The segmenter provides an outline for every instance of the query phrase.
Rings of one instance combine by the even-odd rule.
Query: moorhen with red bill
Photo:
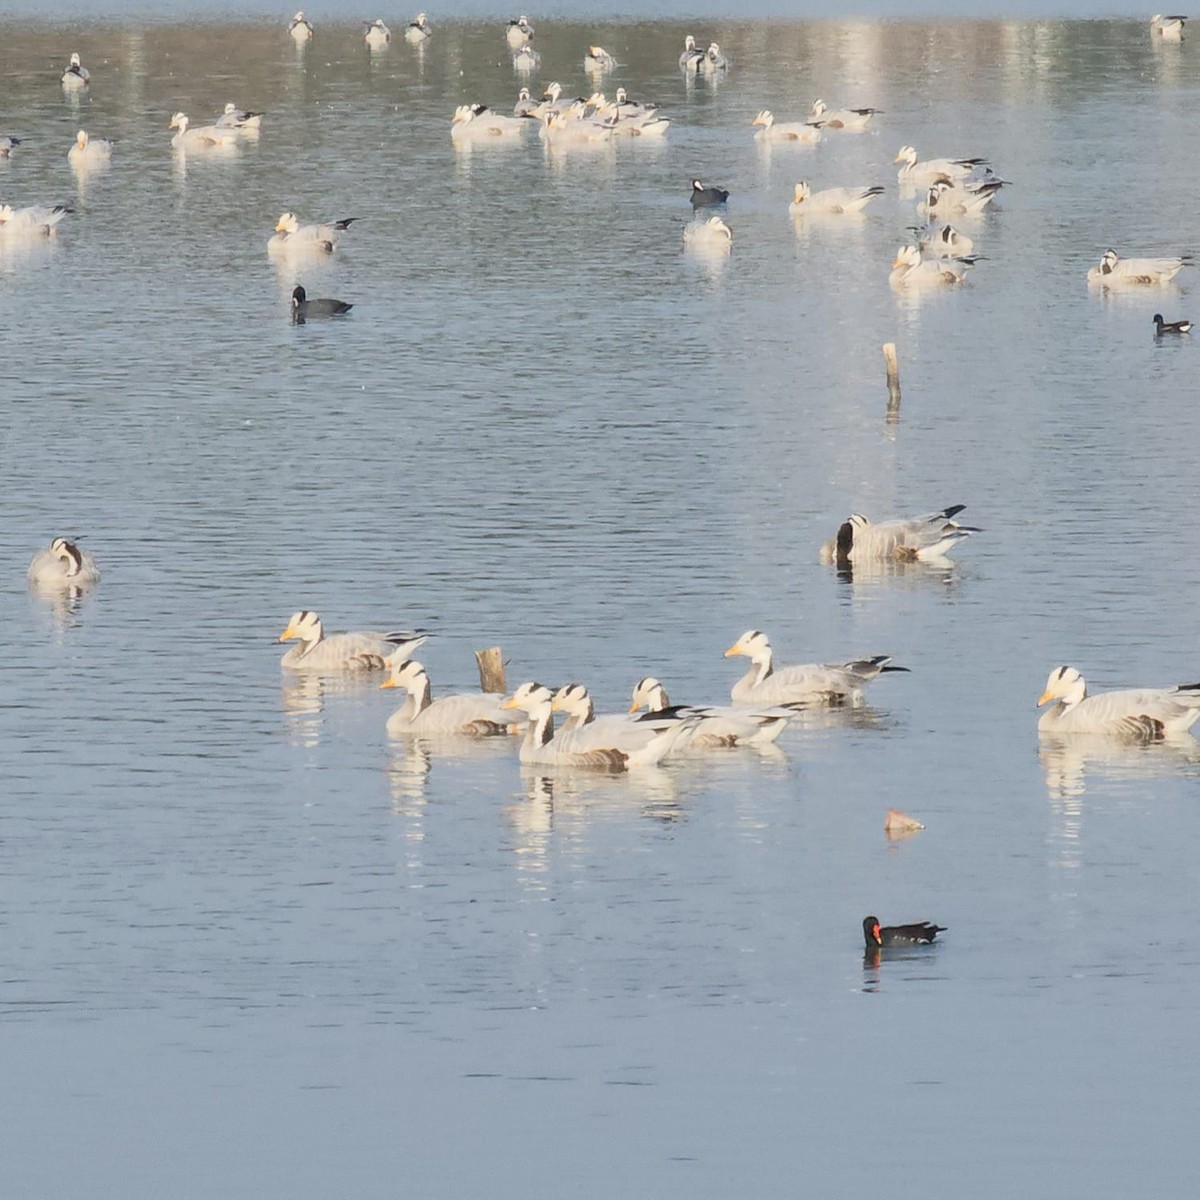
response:
[[[898,926],[881,927],[877,916],[867,916],[863,922],[863,931],[866,945],[871,948],[882,946],[925,944],[932,943],[938,934],[946,929],[928,921]]]

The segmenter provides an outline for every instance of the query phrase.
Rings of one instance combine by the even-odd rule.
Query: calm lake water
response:
[[[1197,345],[1153,340],[1150,315],[1195,316],[1192,272],[1154,293],[1104,298],[1083,283],[1101,253],[1176,254],[1196,249],[1196,44],[1154,45],[1145,21],[932,24],[538,23],[541,77],[584,92],[583,47],[598,41],[625,63],[604,85],[658,101],[675,121],[666,140],[549,156],[537,140],[457,154],[448,135],[454,105],[479,99],[507,111],[518,89],[498,23],[452,24],[433,14],[434,40],[369,56],[354,25],[327,25],[298,53],[278,23],[53,28],[15,21],[2,30],[6,76],[0,130],[24,143],[0,168],[0,200],[71,204],[56,243],[0,254],[5,403],[0,589],[7,621],[0,689],[0,1029],[6,1078],[6,1192],[12,1196],[395,1197],[1159,1196],[1188,1193],[1195,1122],[1195,875],[1200,749],[1038,746],[1034,705],[1051,667],[1069,661],[1099,688],[1197,679]],[[768,630],[783,662],[888,653],[912,671],[874,684],[868,708],[794,723],[771,754],[729,751],[626,779],[523,771],[512,745],[389,745],[383,723],[398,701],[374,685],[283,679],[276,637],[296,608],[319,610],[330,629],[425,626],[438,634],[421,653],[438,689],[474,687],[473,648],[501,643],[511,680],[585,681],[604,709],[623,707],[635,679],[654,672],[680,701],[721,700],[739,672],[720,652],[749,626]],[[898,298],[886,278],[915,210],[897,195],[893,156],[907,142],[926,156],[985,154],[1013,185],[970,231],[985,259],[954,294]],[[953,504],[983,528],[955,565],[838,579],[816,550],[851,510],[885,518]],[[751,136],[757,110],[799,119],[815,98],[882,109],[876,133],[765,153]],[[209,120],[227,100],[267,112],[261,138],[231,156],[175,158],[166,124],[176,109]],[[95,552],[105,578],[78,604],[27,596],[23,572],[34,549],[63,533]],[[358,219],[332,261],[301,273],[268,260],[266,241],[281,211]],[[786,208],[797,180],[888,187],[861,222],[793,225]],[[683,253],[691,178],[729,187],[733,252],[719,261]],[[949,926],[936,948],[864,964],[859,926],[865,913]],[[720,42],[735,64],[725,79],[688,85],[675,68],[684,33]],[[346,321],[291,326],[287,299],[296,282],[356,304]],[[77,179],[65,158],[77,128],[117,140],[112,168]],[[887,422],[880,344],[898,343],[905,391],[899,421]],[[94,76],[87,96],[64,98],[57,78],[74,49]],[[917,837],[889,845],[881,823],[893,805],[926,823]]]

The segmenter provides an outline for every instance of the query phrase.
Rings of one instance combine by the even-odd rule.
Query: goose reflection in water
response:
[[[659,767],[641,767],[634,773],[607,773],[590,769],[563,767],[549,769],[543,766],[522,767],[521,776],[526,785],[531,803],[549,804],[557,818],[590,823],[596,820],[622,820],[633,817],[673,823],[687,818],[678,801],[678,788],[673,770]]]
[[[1140,790],[1145,781],[1157,777],[1178,775],[1181,768],[1200,768],[1200,744],[1192,736],[1184,734],[1158,740],[1122,739],[1100,734],[1044,735],[1040,739],[1039,760],[1044,772],[1048,797],[1054,802],[1085,795],[1088,775],[1100,780],[1127,781],[1131,790]]]

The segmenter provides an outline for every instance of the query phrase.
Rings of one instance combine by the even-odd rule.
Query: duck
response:
[[[20,139],[10,135],[0,136],[0,158],[6,159],[11,158],[14,150],[21,144]]]
[[[233,129],[245,132],[256,131],[260,129],[264,113],[241,110],[233,102],[227,102],[224,107],[222,114],[212,123],[217,129]]]
[[[678,64],[681,69],[690,73],[697,73],[701,69],[701,65],[706,56],[704,51],[697,47],[695,38],[690,34],[685,37],[684,48],[678,59]]]
[[[364,41],[369,49],[383,49],[389,44],[391,35],[390,30],[382,20],[378,18],[369,22],[364,22]]]
[[[1159,286],[1168,284],[1181,269],[1190,262],[1189,256],[1174,258],[1120,258],[1114,250],[1108,249],[1104,254],[1099,265],[1090,269],[1087,274],[1088,284],[1106,287],[1139,286]]]
[[[958,503],[937,512],[911,518],[898,518],[874,524],[861,514],[854,513],[840,526],[836,535],[820,547],[820,561],[824,563],[836,562],[840,567],[853,562],[876,561],[906,562],[942,560],[961,540],[981,530],[961,525],[953,519],[966,507]]]
[[[648,676],[638,681],[633,690],[629,713],[636,713],[643,707],[652,713],[680,712],[697,716],[700,722],[687,740],[679,744],[679,748],[708,749],[742,746],[761,746],[773,743],[796,714],[796,710],[778,706],[760,709],[740,708],[729,706],[686,706],[676,709],[671,706],[666,688],[656,677]]]
[[[414,46],[422,44],[430,39],[433,31],[426,13],[420,11],[414,19],[405,28],[404,36],[407,43]]]
[[[56,236],[58,223],[73,210],[63,205],[38,204],[15,209],[9,204],[1,204],[0,209],[0,236],[11,239],[37,237]]]
[[[719,46],[716,42],[712,42],[708,47],[699,66],[699,70],[704,73],[713,74],[726,71],[729,66],[728,60],[722,53]]]
[[[494,112],[484,104],[459,105],[452,116],[451,139],[457,143],[519,136],[525,127],[525,119]]]
[[[357,218],[347,218],[321,224],[301,225],[294,213],[284,211],[277,222],[274,235],[269,239],[267,247],[269,254],[292,253],[332,253],[338,243],[338,234],[345,231]]]
[[[813,192],[806,181],[800,181],[795,186],[794,199],[789,206],[789,213],[795,218],[809,212],[818,212],[834,214],[859,214],[871,200],[885,192],[882,186],[831,188]]]
[[[1186,319],[1170,322],[1165,321],[1160,313],[1155,313],[1152,319],[1155,325],[1155,335],[1160,338],[1165,334],[1181,335],[1189,333],[1193,327],[1193,323]]]
[[[92,165],[109,161],[113,151],[113,142],[107,139],[90,136],[84,129],[77,132],[75,143],[68,152],[68,162],[75,166]]]
[[[906,672],[907,668],[891,666],[891,656],[879,656],[836,664],[807,664],[784,666],[775,671],[771,646],[767,635],[757,630],[748,630],[725,651],[725,657],[747,656],[753,664],[746,674],[733,685],[731,696],[733,704],[740,707],[756,707],[789,704],[829,705],[856,704],[861,700],[863,687],[884,672]]]
[[[974,244],[970,238],[951,225],[926,224],[925,228],[914,230],[918,237],[918,248],[926,254],[935,257],[954,258],[971,256]]]
[[[78,53],[71,53],[69,64],[61,76],[61,85],[68,90],[78,90],[88,86],[90,81],[90,74],[87,69],[83,67]]]
[[[534,29],[526,15],[521,15],[515,20],[509,20],[506,32],[506,39],[509,46],[515,50],[532,40],[534,33]]]
[[[1053,704],[1039,717],[1038,730],[1042,733],[1083,734],[1102,734],[1137,741],[1153,741],[1187,732],[1200,715],[1200,682],[1161,689],[1129,689],[1089,695],[1084,678],[1076,668],[1065,665],[1051,671],[1037,707]]]
[[[312,39],[314,32],[314,27],[307,19],[302,9],[295,14],[288,26],[288,33],[297,44],[302,44]]]
[[[889,276],[889,282],[893,288],[953,286],[964,283],[967,270],[975,263],[971,257],[957,258],[924,258],[918,246],[902,246],[898,251]]]
[[[368,632],[350,632],[325,635],[321,618],[313,611],[301,610],[293,614],[278,641],[282,642],[297,640],[299,645],[290,648],[281,658],[281,665],[285,668],[324,671],[356,671],[385,668],[397,654],[403,660],[427,640],[427,634],[410,631],[384,633]]]
[[[608,52],[601,46],[589,45],[584,58],[584,69],[591,72],[600,72],[611,71],[620,65],[614,56]]]
[[[801,122],[776,123],[771,110],[761,110],[751,122],[752,126],[762,126],[755,135],[756,140],[768,142],[792,142],[806,144],[816,144],[823,139],[820,129]]]
[[[91,553],[80,548],[77,544],[59,536],[53,540],[48,548],[37,551],[32,558],[27,574],[28,582],[37,587],[71,586],[84,587],[99,582],[100,572]]]
[[[235,127],[220,127],[213,125],[194,128],[189,128],[189,119],[184,113],[178,112],[173,115],[169,124],[169,129],[178,130],[171,138],[171,147],[181,150],[202,150],[234,146],[237,142],[237,131]]]
[[[918,207],[918,211],[933,219],[943,219],[949,216],[978,216],[987,205],[991,203],[1004,182],[998,181],[972,186],[956,186],[945,181],[940,181],[929,188],[925,199]]]
[[[896,926],[881,926],[878,918],[872,915],[865,918],[863,922],[863,929],[866,946],[870,949],[900,945],[930,944],[934,941],[938,933],[946,931],[947,927],[942,927],[928,921]]]
[[[430,679],[426,669],[420,662],[412,659],[398,659],[393,656],[389,666],[389,676],[379,685],[381,689],[401,688],[407,692],[406,702],[387,720],[386,731],[391,736],[411,734],[447,734],[474,737],[505,736],[512,730],[512,723],[502,706],[503,696],[485,693],[466,693],[450,695],[433,699]]]
[[[898,173],[900,184],[916,188],[928,188],[939,182],[957,184],[967,180],[985,182],[995,178],[986,159],[976,158],[918,160],[917,151],[911,146],[903,146],[893,161],[902,164]]]
[[[1182,15],[1168,15],[1156,14],[1151,18],[1150,25],[1152,35],[1158,35],[1163,41],[1182,42],[1184,27],[1187,17]]]
[[[843,110],[830,110],[824,101],[819,98],[813,102],[807,122],[820,128],[850,133],[865,132],[872,117],[882,111],[872,108],[866,108]]]
[[[353,304],[336,299],[320,298],[309,300],[304,286],[298,285],[293,290],[291,301],[291,314],[293,323],[301,324],[309,319],[345,315],[353,308]]]
[[[693,179],[692,184],[692,190],[690,198],[693,209],[718,206],[726,204],[730,194],[726,189],[713,186],[705,186],[700,179]]]
[[[542,61],[542,55],[528,43],[519,48],[513,53],[512,60],[513,69],[520,73],[530,74],[540,69]]]
[[[684,227],[683,238],[685,245],[700,249],[728,250],[732,242],[732,231],[720,216],[711,216],[706,220],[696,219]]]

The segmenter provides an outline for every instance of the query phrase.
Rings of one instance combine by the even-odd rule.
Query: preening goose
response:
[[[685,39],[684,48],[678,59],[679,67],[686,72],[693,73],[698,73],[705,58],[705,52],[697,47],[695,39],[692,35],[687,35]]]
[[[977,216],[991,203],[1003,185],[1002,181],[973,185],[958,186],[942,181],[928,188],[925,199],[918,207],[918,211],[933,219],[945,219],[950,217]]]
[[[56,226],[71,210],[65,206],[42,204],[15,209],[10,204],[1,204],[0,209],[0,236],[7,239],[36,238],[53,236],[57,233]]]
[[[820,560],[825,563],[835,562],[840,565],[869,561],[890,561],[905,562],[941,560],[964,538],[980,530],[960,525],[953,518],[964,509],[965,505],[953,505],[937,512],[911,518],[895,519],[874,524],[861,514],[852,514],[840,527],[836,535],[824,543],[820,550]]]
[[[339,241],[338,234],[346,230],[357,218],[348,218],[320,224],[301,225],[294,213],[286,212],[280,216],[273,235],[268,242],[268,252],[273,255],[289,253],[332,253]]]
[[[774,668],[772,649],[766,635],[754,629],[743,634],[725,653],[725,657],[744,656],[751,658],[752,668],[732,687],[731,696],[734,705],[756,707],[788,704],[833,705],[859,702],[863,687],[884,672],[908,671],[906,667],[892,667],[889,655],[837,664],[803,664]]]
[[[85,587],[98,581],[100,576],[94,557],[75,543],[61,537],[54,539],[48,549],[39,550],[32,558],[27,574],[30,584],[42,588],[65,586]]]
[[[1096,285],[1108,288],[1132,286],[1159,286],[1168,284],[1181,269],[1190,262],[1189,256],[1174,258],[1120,258],[1114,250],[1109,249],[1102,257],[1100,264],[1088,271],[1087,278],[1089,285]]]
[[[971,255],[974,245],[973,240],[951,225],[928,224],[924,227],[916,230],[919,249],[928,256],[947,258],[957,258]]]
[[[525,119],[495,112],[485,105],[477,103],[457,106],[452,118],[451,138],[456,144],[492,141],[516,137],[521,134],[526,124]]]
[[[890,285],[896,289],[951,286],[963,283],[967,271],[973,264],[972,259],[924,258],[917,246],[906,246],[899,249],[889,276]]]
[[[281,665],[288,668],[334,672],[383,669],[394,656],[404,659],[427,640],[427,635],[410,631],[385,633],[375,632],[350,632],[326,635],[320,618],[315,612],[300,610],[293,614],[279,641],[297,640],[299,644],[289,649],[281,658]]]
[[[755,135],[756,140],[774,143],[795,143],[812,145],[821,141],[822,137],[820,129],[802,122],[777,123],[770,110],[761,110],[750,124],[761,127]]]
[[[795,217],[811,212],[834,214],[858,214],[874,198],[885,193],[882,186],[831,188],[813,192],[805,180],[795,185],[794,199],[789,206],[789,214]]]
[[[406,26],[404,35],[406,42],[411,45],[421,45],[432,37],[432,29],[426,13],[421,12]]]
[[[700,72],[712,75],[727,71],[730,62],[722,53],[718,44],[714,42],[708,46],[699,65]]]
[[[1187,732],[1200,715],[1200,683],[1187,684],[1165,689],[1132,689],[1089,695],[1082,674],[1072,666],[1062,666],[1051,672],[1038,706],[1054,703],[1039,717],[1038,730],[1045,733],[1104,734],[1129,740],[1149,741]]]
[[[698,717],[699,724],[687,739],[677,744],[677,748],[711,749],[722,747],[767,745],[774,742],[795,714],[795,710],[782,707],[757,709],[728,706],[685,706],[678,709],[671,707],[665,686],[655,677],[645,677],[634,686],[629,713],[637,713],[643,706],[651,713],[677,712]]]
[[[731,247],[733,232],[720,216],[712,216],[705,220],[696,219],[684,227],[683,236],[685,246],[696,249],[726,251]]]
[[[69,91],[81,89],[89,85],[90,73],[81,64],[79,53],[71,53],[69,65],[64,71],[61,77],[61,85]]]
[[[298,11],[289,23],[288,30],[290,37],[298,44],[304,44],[313,37],[314,27],[307,19],[303,11]]]
[[[880,110],[869,108],[842,110],[831,110],[824,101],[818,98],[813,104],[806,122],[825,130],[831,130],[849,133],[864,132],[871,120]]]
[[[379,687],[383,689],[400,688],[407,692],[406,702],[389,717],[386,727],[389,735],[418,734],[453,734],[472,737],[500,736],[511,732],[511,721],[502,706],[503,696],[482,693],[462,693],[432,699],[430,679],[424,666],[415,660],[406,660],[392,657],[389,676]]]

